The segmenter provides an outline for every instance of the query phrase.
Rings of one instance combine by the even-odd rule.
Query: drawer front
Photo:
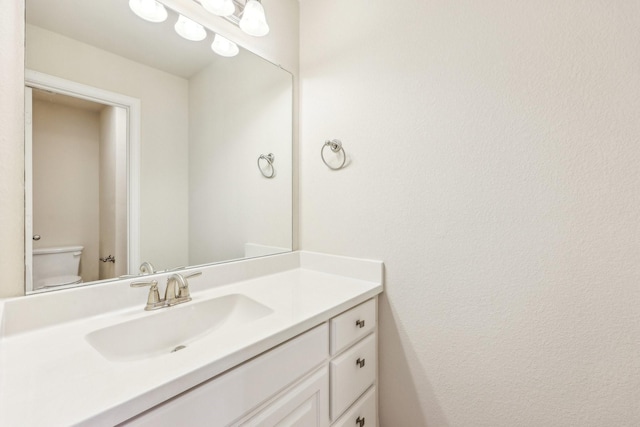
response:
[[[377,369],[376,350],[376,338],[374,333],[360,342],[335,359],[330,363],[331,367],[330,371],[331,385],[331,419],[335,420],[361,395],[374,383]]]
[[[343,415],[332,427],[377,427],[376,393],[375,387],[371,387],[364,396],[361,397],[358,402]]]
[[[177,396],[121,424],[129,426],[169,427],[185,425],[185,416],[188,416],[188,426],[226,426],[260,405],[268,399],[284,389],[325,360],[328,354],[327,342],[328,328],[323,324],[265,353],[226,373],[207,381],[183,394]]]
[[[376,310],[375,299],[372,299],[330,320],[331,336],[331,354],[334,355],[338,353],[374,330],[376,319]]]

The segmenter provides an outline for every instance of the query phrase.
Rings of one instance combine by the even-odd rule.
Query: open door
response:
[[[39,239],[39,236],[33,234],[33,212],[32,189],[32,143],[33,133],[32,128],[33,118],[32,89],[29,87],[25,87],[25,289],[26,293],[33,291],[32,260],[33,262],[33,239]]]

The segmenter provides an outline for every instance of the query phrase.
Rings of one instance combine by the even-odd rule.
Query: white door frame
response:
[[[133,274],[137,271],[137,267],[140,263],[140,189],[140,150],[141,104],[139,99],[101,89],[31,70],[25,70],[25,94],[29,101],[25,100],[25,110],[30,114],[31,99],[30,88],[36,88],[112,106],[126,109],[128,117],[127,160],[127,240],[128,262],[127,267],[128,273]],[[25,261],[25,274],[26,292],[32,292],[31,250],[32,246],[32,198],[31,163],[32,159],[31,136],[31,122],[25,121]]]

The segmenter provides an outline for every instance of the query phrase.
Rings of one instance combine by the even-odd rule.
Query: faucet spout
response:
[[[168,277],[165,293],[164,300],[167,305],[171,306],[182,302],[186,302],[191,300],[188,291],[188,284],[185,278],[181,274],[175,273]]]

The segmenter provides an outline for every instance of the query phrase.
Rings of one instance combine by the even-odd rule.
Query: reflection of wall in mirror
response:
[[[41,240],[33,242],[33,248],[80,245],[84,247],[80,268],[80,274],[84,282],[98,280],[98,246],[99,202],[98,198],[99,176],[100,116],[99,112],[72,107],[43,100],[33,99],[33,215],[34,232],[42,236]]]
[[[292,214],[291,195],[292,181],[291,158],[291,127],[292,107],[291,76],[279,68],[243,50],[239,56],[226,61],[216,61],[190,79],[190,120],[189,124],[190,154],[189,264],[198,264],[218,260],[241,258],[245,256],[245,245],[249,243],[290,249],[292,238]],[[260,173],[256,164],[259,154],[274,153],[276,175],[274,179],[265,179]]]
[[[127,173],[126,166],[127,114],[125,109],[117,107],[107,106],[101,111],[100,164],[100,210],[99,253],[102,258],[112,255],[116,258],[116,263],[104,262],[99,263],[99,280],[117,277],[127,273]]]
[[[140,210],[141,258],[153,261],[158,266],[186,265],[187,261],[187,226],[188,186],[187,169],[188,83],[185,79],[149,67],[52,32],[27,24],[26,68],[31,69],[77,82],[141,99],[141,119]],[[78,62],[78,56],[87,59]]]

